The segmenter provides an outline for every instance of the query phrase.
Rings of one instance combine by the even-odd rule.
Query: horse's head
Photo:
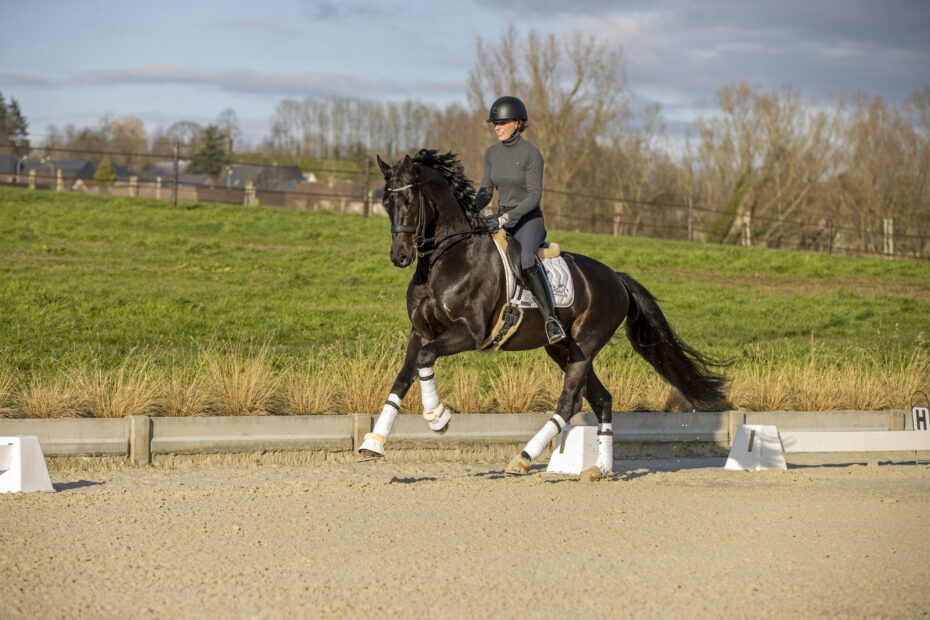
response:
[[[422,243],[425,229],[425,200],[420,186],[419,169],[408,154],[404,159],[392,166],[386,163],[378,156],[377,161],[385,180],[385,189],[383,199],[383,204],[390,219],[392,238],[390,258],[394,265],[403,268],[409,266],[416,256],[418,243]]]

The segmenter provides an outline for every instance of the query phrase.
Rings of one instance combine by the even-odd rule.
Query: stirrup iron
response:
[[[549,344],[554,344],[567,338],[567,335],[562,325],[557,319],[551,317],[546,320],[545,326],[546,336]]]

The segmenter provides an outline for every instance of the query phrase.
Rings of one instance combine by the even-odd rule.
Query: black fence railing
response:
[[[178,146],[169,154],[63,148],[36,148],[31,152],[93,156],[89,166],[78,166],[82,160],[52,160],[30,157],[12,158],[12,165],[0,170],[0,184],[42,190],[95,192],[178,201],[183,200],[299,208],[310,210],[324,209],[364,215],[385,215],[380,199],[383,182],[367,160],[353,169],[287,165],[247,160],[225,160],[221,162],[181,156]],[[898,224],[894,218],[882,218],[857,226],[841,225],[830,216],[817,215],[806,220],[801,218],[778,218],[744,214],[734,217],[726,238],[741,245],[841,254],[930,259],[930,212],[921,221]],[[547,227],[553,230],[574,230],[614,235],[650,237],[706,242],[720,233],[711,233],[723,209],[688,202],[637,199],[547,187],[544,192]],[[117,171],[117,180],[105,188],[95,183],[93,171],[103,157],[119,161],[158,161],[163,175],[155,174],[151,163],[141,175],[125,169]],[[192,162],[219,164],[223,173],[218,177],[185,174],[185,170]],[[0,144],[0,156],[9,151],[10,145]],[[314,175],[330,177],[323,182]]]

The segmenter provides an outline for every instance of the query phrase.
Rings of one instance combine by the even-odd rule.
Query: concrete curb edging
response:
[[[169,418],[141,416],[113,419],[0,419],[0,435],[37,435],[45,456],[126,456],[135,466],[151,463],[153,455],[277,450],[352,451],[360,444],[364,435],[371,430],[375,416],[368,414],[339,415],[210,417]],[[855,431],[909,430],[912,426],[909,413],[902,410],[878,411],[776,412],[649,412],[615,413],[613,419],[615,448],[620,452],[635,446],[660,444],[688,448],[711,445],[728,450],[740,424],[765,424],[792,431]],[[442,436],[432,433],[419,415],[401,415],[396,419],[390,439],[391,448],[448,448],[495,443],[524,443],[543,425],[552,413],[523,413],[519,414],[455,414],[448,432]],[[581,413],[572,420],[576,425],[596,425],[593,413]]]

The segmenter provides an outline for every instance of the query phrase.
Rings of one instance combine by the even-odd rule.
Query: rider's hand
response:
[[[489,231],[494,231],[503,227],[509,220],[508,214],[493,214],[485,217],[485,225]]]

